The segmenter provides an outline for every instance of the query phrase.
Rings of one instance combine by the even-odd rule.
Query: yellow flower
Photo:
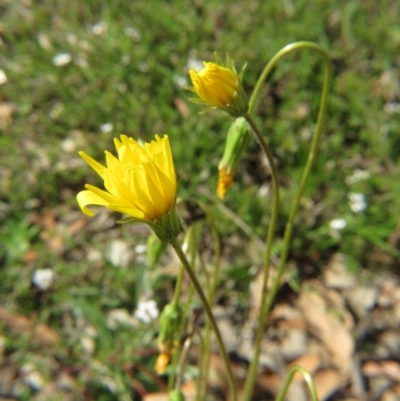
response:
[[[202,103],[212,108],[219,108],[224,110],[235,116],[239,116],[245,114],[248,109],[248,102],[241,83],[244,67],[239,75],[237,73],[233,63],[227,58],[227,67],[222,66],[220,62],[218,64],[211,62],[203,62],[204,68],[198,72],[191,68],[189,74],[194,88],[188,88],[195,92],[201,100],[197,99],[192,99],[193,101]]]
[[[233,103],[236,94],[238,90],[238,78],[236,73],[232,70],[218,65],[212,62],[203,62],[204,68],[197,73],[193,68],[189,72],[195,91],[202,100],[207,104],[213,107],[223,108]]]
[[[85,215],[94,216],[94,212],[87,206],[92,205],[100,205],[129,216],[125,221],[130,220],[140,221],[148,224],[153,228],[158,236],[165,231],[179,231],[175,209],[175,201],[177,189],[177,183],[168,136],[161,138],[157,135],[154,140],[141,146],[132,138],[122,135],[119,139],[113,139],[118,154],[118,158],[106,151],[106,167],[93,159],[84,152],[79,152],[80,156],[89,164],[104,181],[105,191],[86,183],[85,190],[78,193],[77,202]],[[170,216],[172,221],[168,221]]]

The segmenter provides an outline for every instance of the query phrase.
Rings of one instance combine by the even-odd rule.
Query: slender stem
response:
[[[299,42],[282,49],[284,50],[290,47],[281,57],[289,51],[299,49],[310,49],[318,52],[323,58],[325,70],[324,73],[324,79],[322,92],[316,128],[314,132],[313,138],[309,152],[307,161],[303,172],[298,190],[290,211],[288,220],[285,229],[282,249],[280,257],[280,263],[278,267],[277,275],[272,286],[271,290],[268,295],[267,308],[267,314],[271,307],[279,287],[280,280],[285,269],[287,259],[294,225],[294,220],[297,213],[300,202],[302,196],[312,168],[321,138],[324,119],[326,114],[328,97],[332,74],[332,65],[327,52],[317,45],[309,42]]]
[[[175,379],[177,375],[178,370],[178,363],[180,354],[180,350],[178,349],[174,349],[172,354],[171,363],[170,367],[171,365],[170,373],[168,379],[168,391],[172,391],[174,388],[176,384],[176,380]]]
[[[210,306],[199,282],[197,278],[186,257],[186,256],[176,238],[175,238],[170,241],[171,245],[174,249],[177,255],[181,261],[196,291],[199,296],[205,311],[210,322],[214,330],[219,348],[225,367],[227,375],[227,378],[232,397],[232,401],[237,401],[237,395],[232,371],[230,363],[226,349],[223,342],[222,337],[215,319]]]
[[[198,202],[206,213],[208,222],[211,227],[212,235],[214,239],[215,251],[212,281],[208,295],[208,300],[211,305],[213,304],[218,283],[220,272],[221,248],[220,240],[213,215],[209,208],[201,202]],[[208,318],[205,324],[204,347],[204,356],[201,367],[203,374],[202,373],[203,380],[200,384],[201,401],[205,398],[209,373],[211,341],[211,325]]]
[[[274,56],[268,64],[261,75],[257,83],[249,103],[249,114],[252,114],[263,83],[280,59],[290,52],[299,49],[309,49],[317,52],[323,58],[325,70],[322,93],[318,115],[317,123],[306,164],[297,193],[291,208],[285,230],[281,255],[277,273],[268,296],[263,295],[261,311],[263,322],[266,320],[279,287],[280,280],[285,269],[293,228],[294,219],[297,212],[301,197],[304,191],[315,157],[321,137],[324,118],[326,114],[328,95],[331,82],[332,70],[332,66],[327,52],[317,45],[311,42],[296,42],[285,47]],[[246,380],[243,401],[250,401],[253,390],[256,377],[256,369],[258,365],[258,354],[257,360],[253,359],[249,369],[249,373]],[[259,332],[262,335],[263,326],[260,324],[257,332],[255,348],[256,347],[255,355],[260,342]]]
[[[168,388],[171,392],[174,387],[175,379],[179,357],[179,350],[175,349],[173,352],[171,364],[171,372],[169,376],[168,383]],[[183,266],[180,266],[175,287],[173,299],[171,303],[178,305],[179,305],[180,298],[181,294],[183,278],[183,273],[184,271]]]
[[[183,270],[184,272],[183,266],[181,266],[178,273],[177,280],[175,286],[174,294],[172,302],[173,303],[178,305],[179,303],[181,294],[183,277]]]
[[[253,357],[248,370],[243,392],[243,400],[250,400],[253,390],[257,375],[259,359],[261,350],[261,346],[267,314],[266,311],[266,296],[269,276],[270,260],[279,209],[279,179],[277,170],[273,156],[269,148],[249,113],[245,117],[252,129],[258,141],[268,160],[271,170],[273,194],[273,201],[271,211],[271,216],[266,241],[266,248],[263,269],[262,303],[260,308]]]
[[[179,362],[178,374],[175,385],[174,389],[177,391],[180,391],[183,376],[184,368],[191,342],[191,337],[190,337],[185,340],[182,349],[183,347],[181,354]]]
[[[300,366],[294,365],[289,371],[284,383],[284,385],[277,397],[275,401],[284,401],[286,394],[294,376],[296,372],[300,372],[303,376],[305,380],[311,396],[312,401],[318,401],[318,397],[316,389],[313,380],[311,376],[306,369]]]

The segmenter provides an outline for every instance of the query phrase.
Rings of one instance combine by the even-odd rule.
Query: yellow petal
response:
[[[115,202],[116,199],[109,193],[98,188],[90,184],[86,184],[85,187],[88,190],[94,193],[99,197],[103,199],[105,202],[110,203]]]
[[[108,202],[103,198],[99,196],[95,193],[89,190],[85,190],[80,192],[77,194],[77,202],[83,213],[89,216],[93,216],[96,214],[95,213],[87,207],[90,205],[107,206]]]
[[[217,189],[217,194],[220,199],[224,199],[226,192],[231,186],[233,182],[234,175],[233,171],[229,173],[227,172],[226,168],[221,168],[223,169],[219,169],[219,177]]]
[[[95,171],[100,177],[103,177],[103,173],[106,168],[106,167],[99,163],[84,152],[82,151],[78,152],[78,153],[90,167],[92,167]]]

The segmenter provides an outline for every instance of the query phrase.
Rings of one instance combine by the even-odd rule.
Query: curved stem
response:
[[[280,280],[285,269],[293,228],[294,219],[311,170],[321,137],[324,118],[326,114],[328,95],[331,82],[332,70],[331,62],[326,51],[314,43],[302,41],[291,44],[285,47],[275,55],[267,65],[261,75],[252,94],[249,104],[248,116],[254,113],[255,105],[264,81],[268,77],[278,61],[287,54],[294,50],[303,49],[309,49],[315,51],[323,58],[325,70],[323,86],[316,128],[313,137],[306,165],[304,169],[298,191],[291,208],[285,230],[281,255],[277,273],[271,288],[267,296],[263,293],[259,325],[256,336],[255,353],[255,358],[252,360],[246,380],[243,399],[245,401],[250,401],[254,386],[258,364],[259,353],[264,327],[263,327],[266,320],[279,287]],[[262,145],[263,150],[266,151]]]
[[[223,342],[222,337],[215,319],[210,306],[199,282],[197,278],[186,257],[186,256],[176,238],[170,240],[171,247],[172,246],[183,265],[196,291],[199,296],[207,316],[212,326],[215,333],[219,348],[225,367],[227,375],[227,378],[232,397],[232,401],[237,401],[237,395],[232,371],[230,363],[226,349]]]
[[[284,401],[287,392],[293,378],[296,372],[300,372],[305,380],[311,396],[312,401],[318,401],[318,397],[316,389],[313,380],[311,376],[306,369],[300,366],[294,365],[289,371],[284,383],[283,387],[277,397],[275,401]]]
[[[325,66],[323,87],[318,116],[317,123],[307,160],[301,179],[297,193],[291,208],[285,230],[279,266],[276,278],[268,295],[267,308],[269,312],[279,287],[280,280],[284,271],[290,246],[290,242],[294,225],[294,219],[297,213],[301,197],[303,194],[315,158],[322,134],[323,123],[325,116],[327,107],[328,95],[331,82],[332,70],[332,65],[327,52],[317,45],[309,42],[298,42],[298,44],[288,45],[284,50],[291,45],[291,47],[288,51],[294,50],[300,48],[307,48],[316,51],[322,56]]]

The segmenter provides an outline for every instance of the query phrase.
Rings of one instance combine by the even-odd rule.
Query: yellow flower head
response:
[[[212,108],[219,108],[225,110],[234,116],[242,115],[247,112],[248,108],[247,100],[241,82],[243,71],[238,75],[233,63],[227,58],[227,65],[231,64],[231,66],[223,67],[221,63],[203,62],[204,68],[198,72],[193,69],[190,70],[189,73],[193,86],[192,90],[198,95],[201,100],[196,99],[191,100],[202,103]]]
[[[77,200],[82,212],[92,217],[95,213],[87,206],[92,205],[99,205],[127,215],[129,220],[135,220],[147,223],[154,229],[154,225],[160,225],[160,221],[165,221],[166,217],[175,212],[175,201],[177,189],[177,183],[168,136],[161,138],[157,135],[154,140],[141,146],[132,138],[122,135],[119,139],[113,139],[118,154],[118,158],[106,151],[106,167],[93,159],[84,152],[79,152],[80,156],[89,164],[104,181],[105,191],[86,183],[85,190],[78,193]]]
[[[197,73],[193,68],[189,72],[195,91],[204,102],[213,107],[223,108],[233,103],[235,95],[238,89],[238,78],[236,73],[232,70],[228,68],[222,67],[212,62],[203,62],[204,68]]]

